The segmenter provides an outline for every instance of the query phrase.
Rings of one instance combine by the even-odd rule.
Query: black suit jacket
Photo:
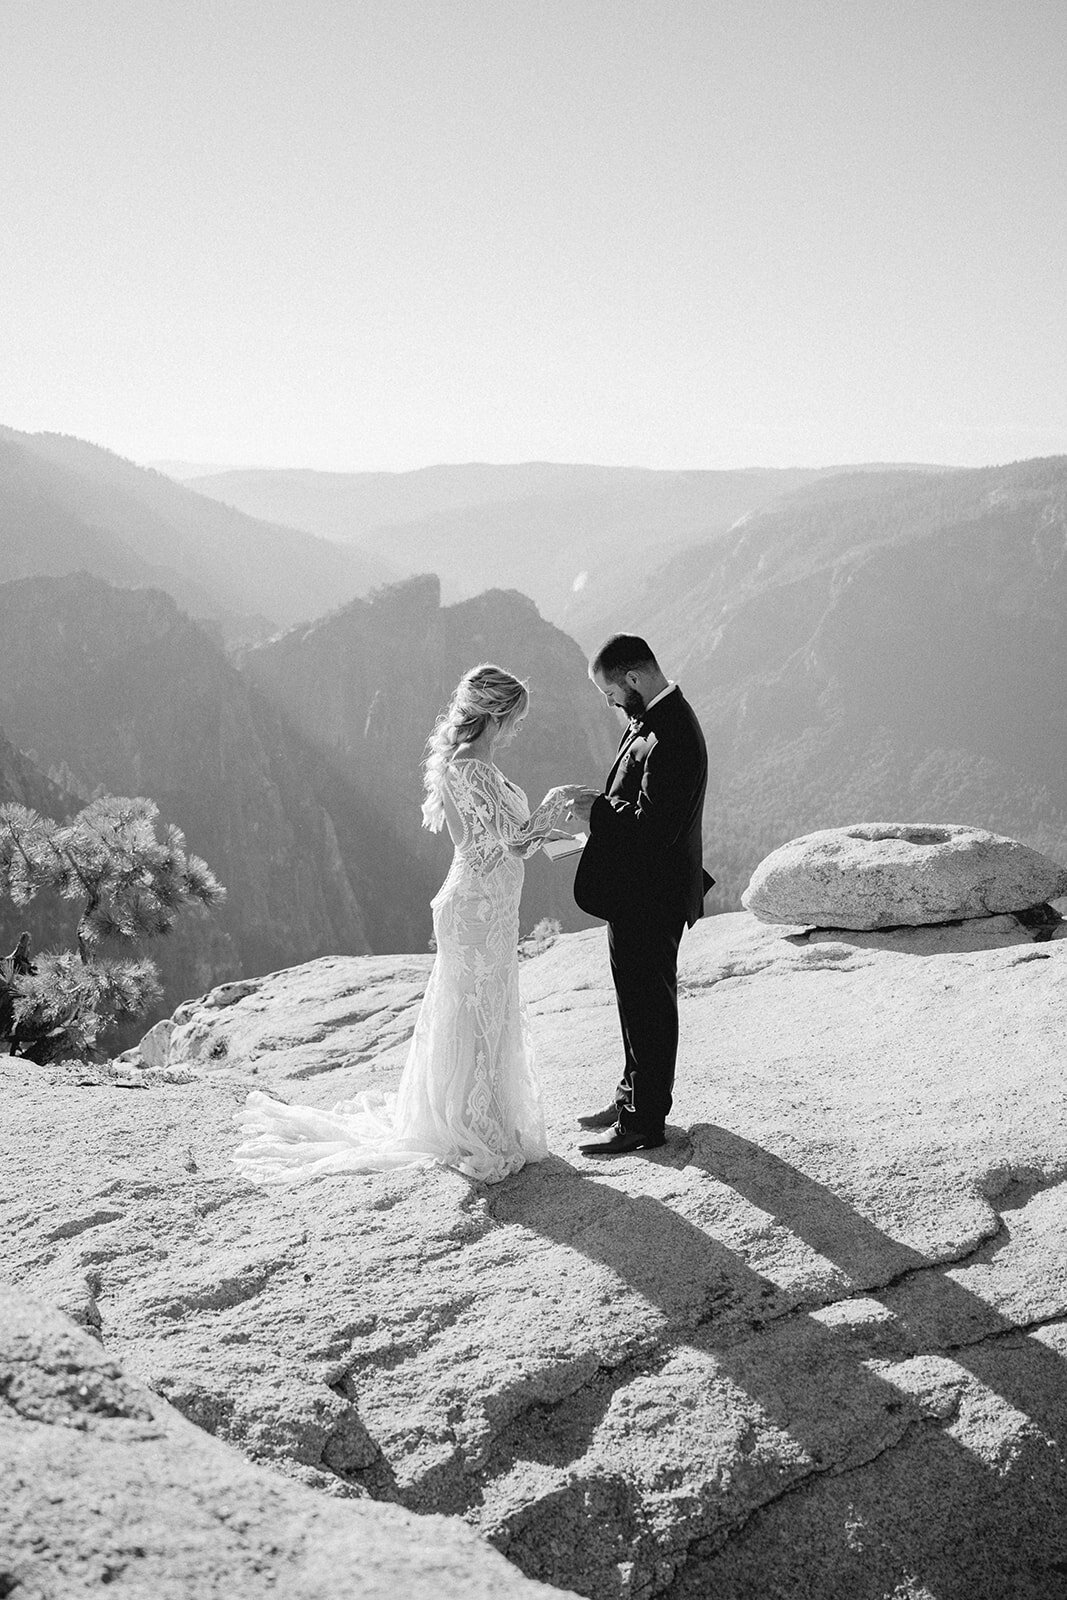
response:
[[[676,686],[624,734],[603,794],[592,805],[588,840],[579,862],[574,883],[574,898],[581,909],[609,921],[648,915],[683,918],[690,927],[703,913],[703,899],[714,880],[703,870],[701,824],[707,780],[707,754],[703,733],[691,707]]]

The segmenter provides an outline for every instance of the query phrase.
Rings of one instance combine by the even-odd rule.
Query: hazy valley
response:
[[[191,479],[195,491],[269,521],[285,523],[387,561],[399,577],[430,571],[440,574],[445,601],[469,598],[490,584],[518,589],[532,598],[543,614],[588,644],[587,631],[622,601],[636,578],[652,573],[672,551],[725,530],[739,517],[823,476],[817,470],[659,471],[532,462],[526,464],[441,466],[401,474],[238,470]]]
[[[586,679],[584,651],[617,623],[645,631],[701,714],[712,763],[705,831],[707,863],[718,880],[708,910],[733,910],[755,864],[783,840],[817,827],[874,817],[968,822],[1009,833],[1061,859],[1067,854],[1067,785],[1064,778],[1067,459],[1055,458],[981,470],[895,469],[816,473],[650,473],[552,466],[439,468],[411,474],[230,473],[206,482],[211,492],[255,499],[260,519],[216,500],[77,440],[0,431],[0,543],[10,580],[0,588],[0,728],[11,742],[2,759],[3,794],[60,814],[101,790],[148,794],[222,877],[230,897],[213,917],[188,919],[161,948],[169,1005],[218,981],[328,954],[426,950],[430,900],[447,868],[448,845],[419,828],[420,760],[426,735],[458,675],[478,659],[495,659],[531,681],[532,712],[506,763],[535,803],[551,783],[600,777],[619,729]],[[569,893],[571,869],[535,858],[528,867],[523,930],[545,915],[581,927]],[[49,938],[58,922],[41,906],[24,917],[4,907],[4,939],[24,923]],[[433,571],[380,586],[379,577],[424,560]]]
[[[211,621],[227,641],[263,637],[279,627],[316,614],[391,576],[391,568],[358,550],[347,550],[292,528],[259,521],[189,491],[156,471],[141,468],[105,449],[65,435],[20,433],[0,426],[0,556],[6,578],[86,570],[124,586],[152,585],[167,590],[190,615]]]

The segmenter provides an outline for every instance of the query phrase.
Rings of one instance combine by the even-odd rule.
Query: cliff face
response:
[[[585,657],[573,640],[542,619],[533,603],[518,593],[495,590],[456,605],[441,607],[439,580],[428,575],[396,585],[244,654],[242,669],[382,820],[396,828],[414,858],[442,878],[451,854],[448,842],[421,829],[421,763],[427,736],[461,674],[482,660],[492,660],[530,683],[531,707],[518,738],[500,757],[503,765],[536,805],[549,787],[564,781],[600,781],[617,743],[618,727],[587,678]],[[524,931],[545,915],[556,917],[569,929],[588,924],[571,901],[572,866],[550,864],[535,856],[528,864],[522,916]]]
[[[598,778],[614,750],[615,723],[589,684],[581,651],[520,596],[498,592],[442,609],[436,579],[419,580],[388,590],[251,652],[242,670],[160,590],[121,590],[84,575],[29,578],[0,586],[0,724],[13,742],[3,764],[10,796],[47,811],[76,810],[97,792],[147,795],[185,831],[191,849],[204,856],[229,891],[225,904],[211,916],[188,914],[151,952],[162,968],[167,995],[162,1010],[219,982],[330,953],[425,950],[432,931],[430,901],[447,869],[451,845],[421,828],[421,761],[427,732],[464,669],[493,656],[531,680],[532,710],[506,764],[536,801],[554,782]],[[523,911],[524,931],[549,914],[571,927],[585,924],[571,901],[572,866],[530,862]],[[42,902],[23,914],[9,904],[0,909],[0,942],[27,926],[38,943],[67,936],[69,918]]]
[[[760,858],[786,839],[865,816],[967,823],[1016,837],[1058,859],[1067,861],[1067,699],[1063,692],[1063,664],[1067,657],[1067,457],[980,470],[855,475],[817,483],[660,569],[631,611],[698,709],[708,737],[711,770],[706,821],[707,859],[719,882],[710,905],[732,906]]]
[[[61,819],[78,806],[77,797],[44,773],[0,731],[0,804],[11,802],[31,808],[47,816]]]
[[[201,992],[224,978],[289,964],[298,955],[368,951],[379,937],[425,948],[427,886],[390,831],[367,817],[366,809],[270,703],[241,677],[217,645],[158,590],[122,591],[85,576],[37,578],[0,586],[0,724],[39,767],[61,774],[85,802],[96,790],[152,797],[164,818],[184,828],[191,849],[204,856],[229,891],[226,903],[210,916],[188,916],[152,951],[163,968],[169,998]]]

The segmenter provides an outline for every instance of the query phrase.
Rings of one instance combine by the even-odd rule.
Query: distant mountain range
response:
[[[7,578],[85,569],[122,586],[152,585],[166,590],[191,615],[214,622],[226,639],[262,638],[281,627],[312,617],[390,577],[392,568],[355,548],[347,549],[302,531],[259,521],[86,442],[52,433],[31,435],[0,427],[0,567]]]
[[[841,476],[811,485],[731,531],[680,554],[629,598],[626,615],[647,634],[693,700],[708,735],[712,774],[706,817],[707,857],[719,882],[710,905],[734,908],[755,864],[777,844],[815,828],[864,819],[964,821],[1006,833],[1067,860],[1067,456],[995,468]]]
[[[235,464],[211,463],[198,463],[178,460],[163,459],[140,463],[145,467],[163,474],[181,483],[190,483],[201,477],[212,476],[227,472],[253,470],[247,467]]]
[[[374,815],[395,828],[413,858],[441,879],[450,852],[446,841],[420,828],[421,764],[428,732],[461,675],[480,660],[494,660],[530,683],[531,704],[520,734],[502,759],[509,775],[524,787],[534,807],[551,786],[567,781],[593,782],[603,773],[614,753],[619,731],[615,718],[587,677],[585,657],[573,640],[544,620],[527,596],[497,589],[451,606],[442,606],[439,579],[424,575],[379,591],[371,601],[358,600],[309,626],[297,628],[242,655],[241,670],[331,764]],[[528,863],[521,918],[525,930],[545,915],[558,919],[568,930],[591,923],[574,905],[570,890],[575,862],[553,864],[537,854]]]
[[[161,1015],[178,1000],[239,975],[259,973],[325,954],[424,950],[431,933],[430,901],[446,872],[451,845],[421,829],[421,756],[429,729],[463,670],[485,655],[495,655],[531,681],[533,704],[508,770],[540,794],[553,783],[594,777],[614,746],[614,720],[588,682],[578,646],[542,619],[525,596],[496,592],[454,608],[440,608],[437,579],[416,580],[381,592],[247,653],[240,670],[219,645],[158,589],[124,590],[82,573],[21,579],[0,586],[0,769],[0,799],[14,799],[52,815],[68,815],[98,792],[149,796],[207,861],[229,891],[225,904],[209,916],[183,916],[173,934],[149,950],[161,964],[167,987]],[[571,928],[588,924],[568,892],[573,866],[532,863],[521,917],[524,931],[549,914]],[[19,908],[0,904],[0,954],[26,925],[40,943],[67,928],[62,908]]]
[[[755,864],[781,842],[817,827],[871,819],[966,822],[1008,833],[1067,861],[1067,456],[986,469],[900,468],[784,473],[664,473],[548,465],[436,468],[413,474],[241,473],[210,481],[212,490],[267,495],[253,516],[75,439],[0,432],[0,696],[0,795],[64,816],[100,789],[151,796],[229,887],[227,906],[211,918],[187,920],[161,947],[169,1005],[230,976],[264,971],[330,952],[423,950],[430,935],[429,901],[447,870],[448,842],[419,829],[420,763],[426,735],[461,672],[489,658],[531,680],[532,711],[506,763],[535,803],[553,782],[601,778],[619,730],[586,678],[585,650],[618,625],[644,632],[697,707],[708,736],[711,770],[705,830],[707,862],[718,880],[709,909],[734,908]],[[567,866],[529,863],[522,929],[549,915],[578,927]],[[54,938],[63,914],[0,906],[0,953],[22,925]],[[417,562],[438,570],[382,583]],[[318,533],[283,525],[316,513]]]
[[[229,891],[226,903],[210,916],[183,916],[173,934],[150,949],[163,965],[168,1002],[234,976],[286,966],[298,951],[313,954],[425,947],[430,877],[389,827],[378,824],[326,762],[238,672],[219,645],[158,590],[125,591],[85,574],[24,579],[0,586],[0,724],[11,741],[56,785],[64,812],[83,804],[97,792],[148,796],[186,833],[191,849],[205,857]],[[56,799],[22,782],[28,803],[56,814]],[[4,903],[0,927],[14,928],[22,914]]]
[[[667,471],[542,463],[497,466],[480,464],[433,467],[406,473],[334,473],[276,470],[243,470],[196,477],[196,490],[253,515],[321,535],[385,560],[400,574],[439,573],[446,602],[471,597],[490,583],[528,593],[545,616],[580,637],[590,615],[613,611],[635,578],[651,574],[674,550],[721,533],[740,517],[826,474],[820,470]]]

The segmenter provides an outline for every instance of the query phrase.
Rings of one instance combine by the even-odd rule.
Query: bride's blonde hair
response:
[[[442,776],[454,752],[460,745],[477,740],[492,721],[505,733],[528,708],[529,698],[527,685],[494,664],[482,663],[466,673],[455,688],[446,709],[439,718],[427,742],[427,754],[424,764],[424,785],[427,795],[422,807],[423,826],[436,833],[444,824],[444,809],[441,797]]]

